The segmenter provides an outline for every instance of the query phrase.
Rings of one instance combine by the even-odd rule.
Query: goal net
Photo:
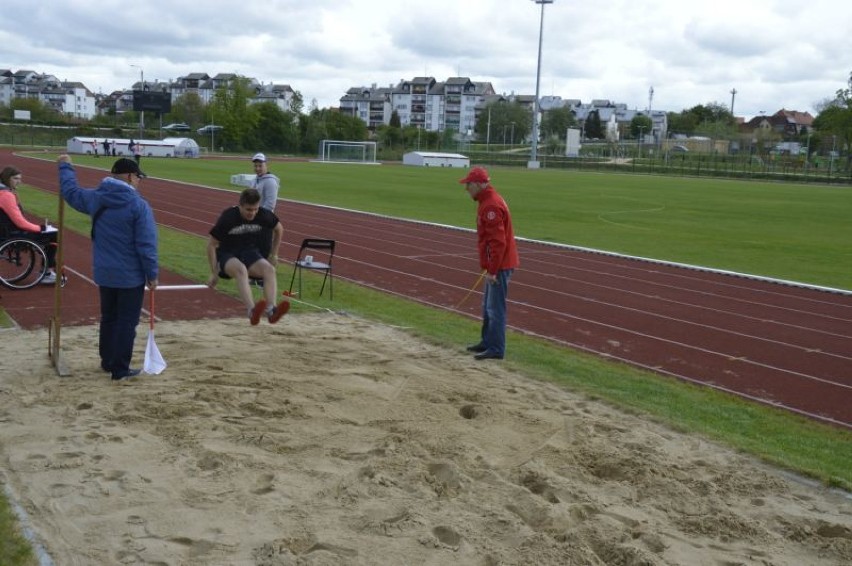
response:
[[[351,141],[329,140],[322,140],[320,144],[318,157],[320,161],[331,162],[376,163],[376,142],[366,141]]]

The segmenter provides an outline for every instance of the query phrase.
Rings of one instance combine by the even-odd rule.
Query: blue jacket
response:
[[[72,208],[93,217],[100,208],[104,209],[94,224],[93,261],[94,280],[98,286],[120,288],[131,288],[143,285],[147,282],[158,278],[157,228],[151,207],[132,186],[112,177],[106,177],[96,189],[79,188],[74,168],[68,163],[59,163],[59,174],[61,195]]]

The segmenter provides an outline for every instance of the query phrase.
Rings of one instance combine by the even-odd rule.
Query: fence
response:
[[[553,168],[600,172],[613,172],[641,174],[731,178],[812,183],[852,184],[852,172],[845,158],[837,158],[806,162],[803,157],[777,156],[758,157],[750,155],[692,154],[671,153],[640,157],[624,155],[569,158],[561,156],[539,154],[539,161],[542,168]],[[473,151],[467,153],[472,163],[504,166],[527,167],[529,153],[513,153]]]

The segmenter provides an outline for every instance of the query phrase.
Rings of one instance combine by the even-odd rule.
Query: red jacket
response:
[[[513,269],[519,266],[519,259],[509,210],[507,204],[490,184],[476,195],[475,199],[478,203],[477,221],[478,248],[480,259],[480,267],[485,270],[491,275],[496,275],[499,270]]]
[[[0,210],[3,214],[0,214],[0,222],[4,223],[8,220],[13,225],[6,228],[15,229],[22,231],[40,233],[41,229],[40,225],[32,223],[24,217],[16,194],[3,185],[0,185]]]

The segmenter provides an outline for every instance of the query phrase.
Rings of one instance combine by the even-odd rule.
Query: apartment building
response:
[[[189,74],[167,82],[136,82],[127,90],[117,92],[105,97],[103,109],[113,105],[117,112],[123,112],[132,109],[133,95],[133,90],[159,90],[170,93],[172,103],[182,96],[191,93],[197,95],[203,104],[208,104],[213,100],[216,90],[229,87],[239,77],[235,73],[222,73],[212,76],[202,72]],[[255,95],[249,98],[249,104],[272,102],[285,111],[290,110],[296,92],[288,85],[264,84],[253,78],[247,78],[250,87]]]
[[[91,119],[97,114],[96,96],[80,82],[63,81],[52,75],[40,74],[30,70],[20,70],[16,72],[6,69],[0,69],[0,102],[7,106],[11,105],[12,100],[18,98],[30,98],[38,100],[60,113],[77,118]]]
[[[465,134],[473,132],[477,114],[485,98],[495,94],[491,83],[474,81],[466,77],[453,77],[441,82],[432,77],[416,77],[410,80],[401,80],[398,84],[385,87],[351,87],[340,100],[340,112],[363,120],[371,130],[383,124],[389,124],[392,113],[396,111],[402,126],[414,126],[430,131],[440,131],[451,129]]]
[[[656,144],[667,137],[668,131],[668,115],[666,111],[629,109],[626,104],[603,99],[597,99],[585,104],[576,99],[563,101],[557,97],[548,97],[548,101],[542,98],[541,107],[543,111],[556,107],[569,107],[576,118],[581,128],[591,112],[597,112],[601,122],[604,126],[610,139],[617,140],[630,137],[629,130],[633,118],[637,116],[647,116],[651,122],[651,131],[642,133],[643,143]]]

